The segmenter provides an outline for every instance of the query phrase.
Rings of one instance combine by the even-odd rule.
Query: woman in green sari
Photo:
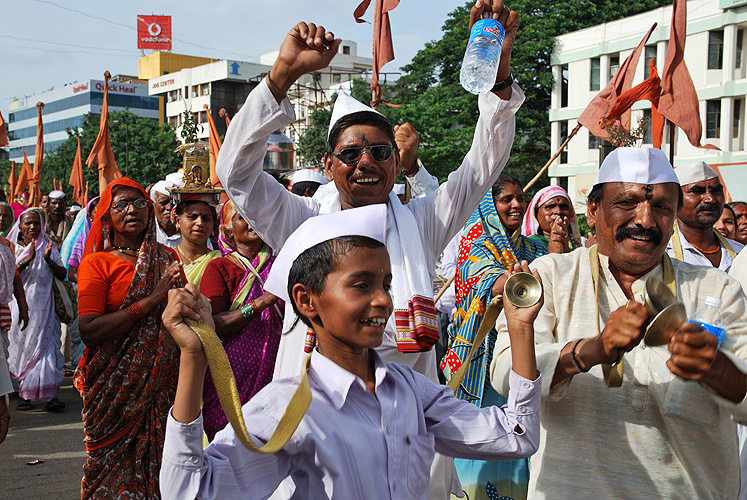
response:
[[[183,264],[183,268],[188,281],[199,288],[201,280],[209,262],[221,256],[220,250],[210,250],[208,243],[216,221],[216,215],[215,210],[211,204],[198,198],[181,201],[175,208],[175,224],[177,229],[181,234],[181,241],[176,250],[179,258]]]

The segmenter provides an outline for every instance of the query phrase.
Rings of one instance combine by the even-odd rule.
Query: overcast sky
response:
[[[335,35],[358,43],[358,55],[371,57],[372,24],[355,24],[352,14],[360,0],[288,0],[278,1],[256,0],[105,1],[83,0],[0,0],[0,55],[0,109],[7,120],[10,102],[16,97],[20,98],[75,81],[102,79],[105,69],[114,74],[137,74],[137,61],[141,53],[137,48],[136,16],[140,14],[161,14],[173,16],[173,52],[208,57],[258,62],[260,55],[278,49],[286,33],[297,21],[317,22],[334,31]],[[399,6],[390,14],[396,59],[384,67],[383,71],[397,72],[401,65],[407,64],[426,42],[440,38],[441,28],[449,12],[462,4],[462,0],[401,0]],[[364,18],[371,21],[373,13],[373,2]]]

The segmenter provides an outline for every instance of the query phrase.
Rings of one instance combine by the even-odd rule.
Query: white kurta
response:
[[[712,267],[713,265],[703,253],[692,245],[679,231],[678,233],[682,248],[684,261],[691,264]],[[733,262],[731,255],[724,246],[720,246],[721,257],[718,268],[725,272],[729,272]],[[731,239],[727,239],[733,250],[738,254],[745,246]],[[666,251],[670,257],[675,258],[671,240],[667,243]]]
[[[587,248],[580,248],[568,254],[551,254],[535,260],[530,266],[539,270],[544,288],[544,305],[535,323],[535,337],[538,366],[543,375],[540,451],[530,461],[529,499],[579,498],[670,499],[695,498],[734,499],[738,496],[740,472],[735,421],[747,422],[747,404],[743,401],[737,405],[719,396],[704,385],[675,377],[665,365],[670,355],[666,346],[652,347],[638,346],[624,356],[624,380],[621,388],[606,388],[600,365],[551,389],[551,383],[561,348],[573,340],[595,336],[595,299]],[[690,316],[710,296],[720,298],[728,333],[737,337],[735,351],[724,353],[743,371],[747,371],[747,301],[738,283],[721,271],[672,260],[680,300]],[[510,345],[503,314],[497,322],[498,334],[491,371],[493,386],[503,394],[507,394],[510,365]],[[600,328],[612,312],[628,300],[609,270],[607,257],[600,256]],[[635,282],[632,288],[635,299],[641,301],[645,280],[650,276],[662,277],[660,266]]]
[[[222,147],[216,169],[219,179],[241,214],[269,246],[278,251],[292,232],[306,219],[323,213],[319,200],[294,195],[261,169],[266,151],[266,141],[271,133],[291,123],[296,118],[293,109],[287,98],[278,104],[264,81],[248,97],[241,110],[236,114]],[[462,164],[436,192],[422,198],[413,199],[406,206],[417,221],[426,261],[421,263],[433,277],[436,260],[451,238],[460,230],[500,173],[508,158],[513,142],[515,127],[514,116],[524,99],[523,92],[514,84],[511,100],[505,102],[490,92],[479,97],[480,114],[473,143]],[[384,341],[379,351],[385,361],[403,363],[437,381],[435,354],[433,350],[423,353],[399,353],[395,338],[393,315],[387,325]],[[286,334],[278,354],[276,378],[300,374],[303,357],[304,328]],[[392,256],[392,261],[404,262],[405,256]],[[326,210],[332,212],[340,209],[339,205]],[[286,314],[286,325],[293,315]],[[398,297],[398,290],[394,289],[393,296]],[[392,225],[389,231],[397,231]]]
[[[312,394],[311,404],[291,439],[277,454],[265,455],[248,451],[237,438],[231,425],[219,432],[210,446],[202,451],[202,417],[189,424],[179,424],[169,414],[160,475],[160,486],[163,499],[266,499],[285,477],[292,476],[297,486],[293,499],[332,499],[347,500],[370,499],[428,499],[428,470],[435,451],[459,457],[504,460],[528,456],[537,447],[540,380],[530,381],[511,372],[511,395],[506,406],[482,408],[454,398],[451,389],[434,383],[404,365],[384,364],[379,356],[375,358],[375,397],[360,379],[314,350],[308,376]],[[273,433],[298,384],[298,378],[272,382],[241,409],[248,429],[259,443],[265,443]]]

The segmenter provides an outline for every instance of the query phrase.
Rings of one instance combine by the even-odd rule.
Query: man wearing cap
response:
[[[181,234],[177,229],[171,218],[171,212],[174,207],[169,189],[177,186],[168,180],[161,180],[153,185],[151,189],[150,194],[155,210],[157,241],[162,244],[170,248],[174,248],[178,247],[181,241]]]
[[[666,250],[669,256],[696,265],[712,266],[728,272],[735,257],[744,246],[736,241],[725,238],[713,228],[714,223],[720,218],[725,202],[724,190],[718,175],[707,163],[700,161],[677,167],[675,171],[683,192],[683,202],[677,214],[677,220],[674,226],[674,233],[667,246]]]
[[[62,247],[62,242],[71,230],[73,223],[73,219],[66,215],[67,206],[64,192],[59,190],[55,190],[50,192],[48,196],[49,200],[49,206],[46,215],[46,236],[57,245],[58,249]]]
[[[747,301],[738,283],[720,271],[668,258],[664,249],[672,234],[682,197],[679,181],[664,154],[658,149],[620,148],[612,152],[602,164],[588,200],[588,224],[596,228],[597,246],[563,254],[551,254],[534,261],[530,267],[538,269],[544,286],[544,304],[534,325],[538,368],[543,376],[540,450],[532,457],[528,499],[581,498],[669,499],[690,498],[738,498],[740,473],[735,421],[747,422],[747,362]],[[716,338],[694,323],[682,322],[670,340],[643,345],[645,326],[651,318],[643,304],[644,284],[649,277],[659,278],[677,296],[690,318],[709,296],[723,300],[721,311],[735,347],[718,349]],[[502,394],[507,394],[511,355],[504,316],[497,321],[498,336],[491,372],[493,386]]]
[[[301,169],[292,173],[289,177],[291,181],[291,192],[299,196],[313,197],[319,187],[328,183],[326,177],[318,171],[311,169]]]
[[[289,33],[268,76],[248,97],[240,112],[235,116],[222,148],[216,170],[222,184],[240,212],[268,245],[277,250],[304,220],[319,214],[378,203],[388,204],[390,222],[386,244],[391,256],[395,280],[392,287],[395,313],[388,323],[384,342],[380,350],[385,360],[405,363],[436,381],[436,358],[430,346],[438,337],[432,294],[432,277],[437,257],[449,241],[462,227],[507,161],[514,135],[514,114],[523,101],[523,92],[509,81],[511,51],[519,18],[498,1],[492,9],[486,2],[472,8],[471,21],[493,13],[506,28],[496,91],[479,96],[480,115],[472,148],[461,166],[438,191],[403,206],[391,191],[401,166],[392,125],[378,112],[341,92],[335,103],[324,161],[326,170],[332,173],[337,192],[320,200],[292,196],[261,169],[268,134],[294,121],[294,112],[285,94],[293,83],[302,75],[325,68],[337,52],[340,41],[319,25],[300,23]],[[300,373],[303,356],[303,336],[299,344],[278,354],[279,363],[289,365],[283,376]],[[412,312],[412,321],[408,321],[408,310]],[[395,331],[395,317],[399,330]]]

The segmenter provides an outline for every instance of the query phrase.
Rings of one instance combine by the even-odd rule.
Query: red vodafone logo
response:
[[[138,49],[171,50],[172,46],[172,33],[171,16],[155,16],[137,15],[138,33]]]

